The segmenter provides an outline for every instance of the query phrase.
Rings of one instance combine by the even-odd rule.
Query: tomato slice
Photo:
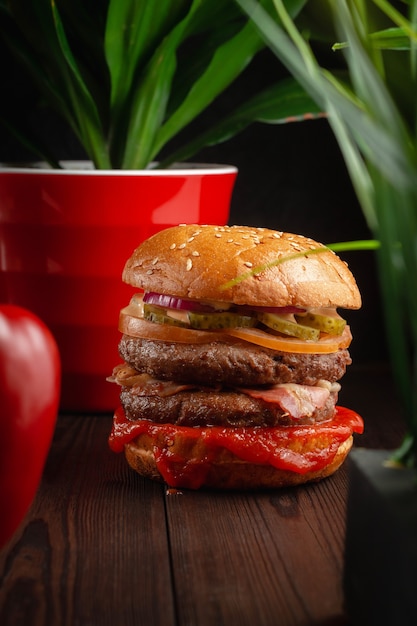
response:
[[[227,341],[228,339],[223,331],[204,331],[185,328],[167,324],[160,324],[151,322],[136,316],[132,312],[131,307],[128,306],[121,310],[119,318],[119,331],[130,336],[148,339],[172,342],[185,343],[205,343],[215,341]]]
[[[305,340],[289,337],[283,337],[271,334],[255,328],[232,328],[225,331],[231,336],[275,350],[279,351],[297,353],[316,353],[327,354],[336,352],[340,349],[346,348],[350,345],[352,338],[350,328],[346,326],[342,335],[338,336],[323,334],[318,341],[313,341]]]
[[[322,335],[318,341],[307,341],[290,337],[284,337],[263,331],[256,328],[229,328],[216,331],[188,329],[167,324],[158,324],[144,320],[140,303],[132,300],[131,304],[120,311],[119,328],[121,332],[130,336],[162,341],[182,343],[206,343],[216,341],[231,341],[242,340],[278,351],[297,353],[316,353],[327,354],[336,352],[340,349],[348,347],[352,339],[350,328],[346,326],[342,335],[338,336],[330,335]]]

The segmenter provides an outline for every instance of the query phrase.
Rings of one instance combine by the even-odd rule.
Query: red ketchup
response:
[[[109,446],[115,452],[122,452],[125,444],[142,434],[147,434],[154,438],[155,445],[153,450],[158,470],[168,486],[198,489],[203,483],[211,463],[216,457],[219,449],[224,448],[246,462],[272,466],[281,470],[291,471],[301,474],[320,470],[332,461],[341,443],[349,438],[353,432],[362,433],[364,427],[362,418],[355,412],[343,407],[337,407],[333,420],[312,425],[273,427],[201,427],[197,428],[154,423],[148,420],[131,421],[126,418],[122,407],[115,412],[112,429],[109,439]],[[171,451],[169,443],[178,435],[190,442],[204,440],[204,454],[194,458],[186,458]],[[305,451],[300,442],[309,446]]]

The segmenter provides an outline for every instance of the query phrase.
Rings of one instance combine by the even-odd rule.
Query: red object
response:
[[[11,305],[0,305],[0,499],[1,504],[0,527],[0,547],[10,538],[23,518],[37,490],[53,435],[59,402],[60,386],[60,361],[56,343],[48,328],[32,313],[19,307]]]
[[[6,168],[0,169],[0,301],[17,304],[31,310],[43,320],[53,332],[60,350],[63,370],[61,409],[76,411],[111,411],[118,402],[117,388],[105,381],[119,359],[117,350],[120,335],[117,328],[120,309],[129,302],[134,289],[122,283],[121,276],[126,260],[142,241],[163,228],[181,223],[208,223],[225,224],[228,220],[231,194],[237,172],[234,167],[212,166],[193,169],[137,171],[58,170]]]
[[[186,487],[197,490],[203,483],[211,461],[216,455],[219,448],[227,449],[245,462],[262,464],[302,474],[322,469],[333,460],[341,443],[349,438],[353,432],[363,433],[363,420],[355,411],[342,407],[337,407],[333,420],[312,425],[303,425],[287,427],[230,427],[226,428],[213,426],[193,428],[164,423],[157,424],[147,420],[130,421],[125,416],[123,409],[119,406],[114,415],[112,431],[109,438],[109,446],[115,452],[122,452],[125,444],[143,433],[150,434],[155,440],[154,453],[158,470],[170,487]],[[172,455],[169,451],[168,441],[178,435],[189,441],[200,439],[204,440],[204,457],[195,459],[184,458]],[[294,440],[300,443],[314,442],[308,452],[291,449],[291,444]]]

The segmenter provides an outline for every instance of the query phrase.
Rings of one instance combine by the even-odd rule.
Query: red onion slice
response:
[[[189,300],[169,295],[152,292],[146,292],[143,297],[143,301],[144,303],[156,305],[164,308],[200,312],[214,312],[220,310],[205,304],[202,304],[197,301]]]
[[[203,304],[195,300],[189,300],[174,296],[155,292],[146,292],[143,296],[143,302],[149,304],[157,305],[163,308],[178,310],[182,310],[206,313],[215,312],[219,312],[229,309],[229,303],[225,303],[224,309],[221,308],[220,303],[215,306],[211,306],[207,304]],[[304,313],[306,309],[290,305],[282,307],[264,306],[254,306],[240,305],[238,310],[249,312],[265,312],[279,315],[297,313]]]

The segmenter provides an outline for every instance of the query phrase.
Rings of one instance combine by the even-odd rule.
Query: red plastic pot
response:
[[[0,301],[16,304],[27,308],[40,317],[54,333],[60,351],[62,364],[62,384],[61,409],[69,411],[111,411],[117,403],[117,389],[105,380],[119,360],[117,346],[120,337],[117,327],[119,310],[128,303],[133,289],[121,282],[121,273],[126,260],[141,241],[163,228],[180,223],[227,223],[231,196],[237,172],[233,166],[190,166],[167,170],[119,171],[98,171],[74,162],[61,171],[42,168],[0,168]]]

